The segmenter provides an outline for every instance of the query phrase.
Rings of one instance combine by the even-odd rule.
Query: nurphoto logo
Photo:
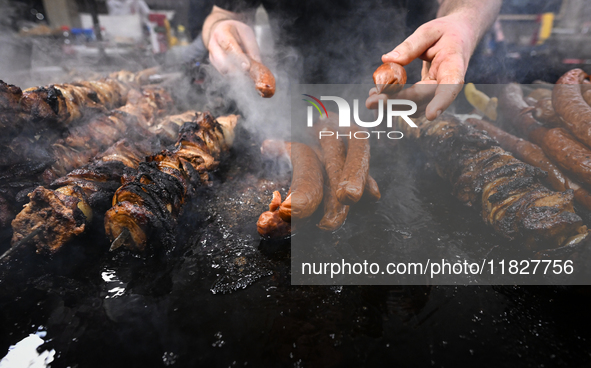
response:
[[[405,121],[410,127],[416,128],[418,126],[408,117],[417,112],[417,107],[416,103],[410,100],[402,99],[387,99],[386,112],[384,113],[384,100],[380,100],[378,104],[377,117],[375,121],[361,121],[359,114],[359,99],[353,99],[353,120],[351,117],[351,110],[349,102],[342,97],[334,96],[320,96],[320,99],[308,94],[304,94],[307,98],[302,100],[312,104],[307,109],[307,127],[313,127],[314,123],[314,107],[320,115],[320,120],[325,120],[328,116],[328,112],[322,101],[332,101],[336,103],[338,111],[338,128],[350,128],[352,120],[361,128],[374,128],[380,125],[384,119],[386,113],[386,123],[388,128],[393,128],[393,117],[399,117]],[[380,139],[382,134],[390,139],[402,139],[403,133],[399,131],[388,131],[390,132],[375,130],[370,131],[360,130],[349,130],[344,134],[324,129],[319,132],[319,138],[336,135],[337,139],[341,137],[347,137],[350,139],[369,139],[373,133]],[[395,110],[393,106],[407,106],[411,108],[407,110]]]

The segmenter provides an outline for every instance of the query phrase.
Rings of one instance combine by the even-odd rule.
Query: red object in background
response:
[[[148,16],[148,20],[153,23],[155,23],[159,26],[164,28],[165,24],[164,22],[166,18],[166,14],[150,13]]]
[[[166,32],[166,15],[157,13],[149,13],[148,18],[149,22],[155,25],[154,30],[155,31],[158,44],[158,49],[154,51],[157,53],[165,53],[168,49],[168,38]]]
[[[531,46],[533,46],[537,45],[538,39],[542,21],[542,14],[538,14],[536,20],[536,24],[537,22],[538,26],[532,36],[531,42]]]
[[[69,27],[64,25],[60,29],[62,33],[62,42],[61,46],[62,48],[62,52],[67,55],[71,55],[75,54],[75,51],[72,46],[72,36],[71,31]]]

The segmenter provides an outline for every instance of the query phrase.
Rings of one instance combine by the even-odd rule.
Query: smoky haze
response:
[[[252,82],[245,73],[237,72],[222,76],[212,67],[207,68],[206,93],[208,97],[208,105],[215,105],[214,98],[221,95],[234,101],[243,118],[242,123],[247,129],[262,139],[269,138],[290,139],[290,88],[295,84],[371,84],[373,71],[381,64],[381,55],[390,51],[405,38],[406,12],[388,4],[375,9],[364,3],[353,7],[357,11],[334,15],[332,20],[320,17],[312,17],[309,22],[310,29],[324,29],[307,40],[295,40],[296,35],[285,34],[282,30],[291,28],[297,20],[271,16],[261,7],[257,10],[254,28],[262,55],[262,60],[274,73],[276,80],[276,94],[271,98],[267,99],[259,97]],[[406,68],[413,75],[420,75],[420,61]],[[328,13],[330,9],[319,9],[318,11]],[[320,8],[328,6],[319,3]]]

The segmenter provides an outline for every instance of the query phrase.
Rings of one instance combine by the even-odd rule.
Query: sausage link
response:
[[[321,230],[333,231],[339,228],[344,222],[347,216],[349,210],[349,206],[341,204],[337,197],[336,193],[341,177],[346,155],[344,143],[333,136],[328,136],[319,140],[321,145],[323,161],[328,180],[328,184],[329,190],[325,193],[324,204],[324,215],[318,225]]]
[[[368,176],[364,192],[365,195],[367,192],[367,197],[372,201],[377,201],[381,198],[381,194],[377,183],[374,178],[370,175],[368,175]]]
[[[521,87],[517,84],[511,84],[504,88],[500,101],[500,105],[505,116],[505,119],[511,122],[515,128],[537,145],[543,150],[545,155],[560,166],[559,160],[563,159],[561,150],[556,148],[553,143],[551,137],[545,138],[550,130],[544,127],[532,117],[531,110],[524,101]],[[577,183],[567,176],[563,174],[565,180],[564,184],[567,189],[572,189],[576,200],[586,208],[591,210],[591,194]],[[570,134],[566,134],[567,141],[557,142],[561,145],[568,147],[570,140],[574,141],[574,145],[579,148],[586,148],[574,140]],[[549,177],[553,175],[552,171],[548,170]]]
[[[521,136],[529,138],[530,141],[540,146],[547,129],[543,125],[533,118],[532,112],[534,108],[529,106],[524,100],[523,93],[520,84],[512,83],[503,88],[500,95],[499,102],[499,111],[502,112],[504,119],[498,120],[508,122],[508,126],[501,126],[506,130],[516,130]]]
[[[353,138],[349,140],[348,151],[341,178],[336,192],[338,200],[343,204],[350,205],[357,203],[362,196],[367,180],[369,170],[370,152],[370,145],[368,139],[355,139]]]
[[[385,63],[378,67],[373,74],[373,80],[376,86],[378,93],[381,93],[385,91],[389,93],[395,93],[401,90],[406,82],[407,78],[406,71],[401,65],[394,63]]]
[[[289,207],[291,210],[291,216],[296,219],[302,219],[311,216],[316,210],[322,201],[323,197],[323,190],[324,182],[322,164],[312,149],[307,145],[300,143],[292,142],[290,148],[292,165],[293,169],[292,173],[291,194],[281,206],[280,211],[284,208],[284,204],[289,200]]]
[[[557,82],[553,91],[552,100],[555,110],[561,117],[563,121],[563,126],[567,128],[579,141],[591,148],[591,107],[584,99],[581,91],[581,87],[587,75],[582,69],[573,69],[562,76]]]
[[[269,211],[272,212],[277,210],[280,206],[282,201],[281,200],[281,195],[279,191],[274,191],[273,193],[273,197],[271,202],[269,205]]]
[[[542,144],[542,149],[549,154],[559,166],[568,171],[584,182],[591,185],[591,151],[578,141],[563,128],[555,128],[549,130],[544,137]]]
[[[272,72],[263,64],[252,59],[250,59],[250,78],[255,82],[255,87],[261,96],[265,98],[269,98],[273,96],[275,92],[276,85],[274,76]]]
[[[581,84],[581,91],[583,98],[587,103],[589,105],[591,105],[591,83],[588,79],[584,79],[583,84]]]
[[[270,210],[261,214],[257,222],[257,230],[260,235],[267,238],[277,238],[286,237],[291,234],[291,224],[283,220],[279,215],[277,209],[282,200],[279,192],[275,191],[273,194],[273,199],[270,205]]]
[[[291,223],[292,210],[291,199],[291,194],[289,194],[286,198],[281,204],[278,209],[278,214],[280,218],[284,221]]]

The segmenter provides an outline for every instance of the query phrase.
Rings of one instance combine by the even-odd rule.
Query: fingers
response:
[[[437,88],[437,81],[433,80],[428,80],[419,82],[393,95],[385,93],[378,94],[375,87],[370,90],[368,99],[366,101],[366,108],[371,109],[377,109],[380,100],[384,100],[384,104],[387,99],[403,99],[410,100],[416,103],[418,107],[418,112],[421,112],[431,100],[434,96]],[[423,109],[420,109],[422,105]]]
[[[442,112],[450,106],[462,89],[463,84],[439,84],[435,93],[435,95],[431,102],[428,105],[425,112],[425,115],[428,120],[433,120],[437,118]]]
[[[245,24],[241,23],[235,28],[243,48],[243,49],[249,57],[258,62],[261,62],[260,54],[260,50],[258,45],[256,41],[256,37],[252,28]]]
[[[220,47],[217,42],[213,42],[213,38],[209,45],[209,58],[212,65],[222,74],[226,74],[236,71],[236,66],[232,63],[231,63],[227,55]]]
[[[439,63],[433,63],[429,72],[431,77],[433,77],[433,73],[437,73],[435,78],[438,84],[435,95],[427,107],[425,114],[428,120],[433,120],[439,116],[444,110],[448,108],[462,90],[464,82],[465,65],[462,57],[458,54],[453,54],[448,57]]]
[[[241,22],[230,20],[220,22],[215,28],[212,33],[208,47],[210,54],[210,59],[212,63],[217,70],[224,74],[237,70],[249,71],[251,65],[250,60],[260,61],[260,52],[252,28]]]
[[[225,29],[218,33],[214,33],[214,43],[218,45],[229,61],[239,66],[241,70],[247,71],[250,67],[250,63],[248,57],[244,52],[238,40],[239,36],[234,28],[228,28],[230,29]]]
[[[428,80],[430,79],[429,75],[429,71],[431,66],[431,63],[427,61],[423,61],[421,73],[421,80]]]
[[[428,23],[418,28],[411,36],[410,36],[393,50],[390,52],[382,56],[382,63],[388,63],[393,62],[404,66],[408,64],[413,60],[420,57],[435,43],[441,38],[443,31],[440,27],[431,27]]]
[[[380,100],[385,101],[389,98],[386,94],[379,94],[377,93],[377,89],[375,87],[370,90],[369,95],[365,103],[366,108],[371,110],[376,109],[378,108]]]

